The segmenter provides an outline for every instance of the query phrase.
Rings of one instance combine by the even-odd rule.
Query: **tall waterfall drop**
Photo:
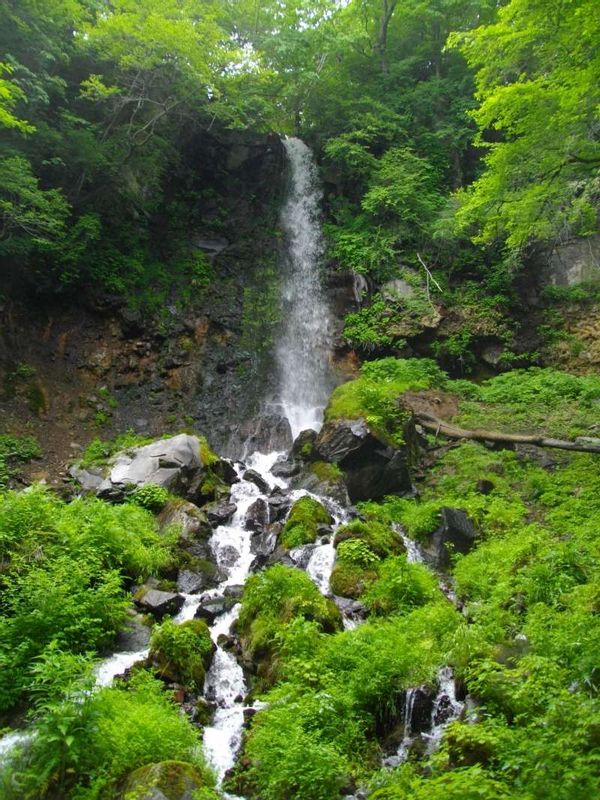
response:
[[[321,285],[319,269],[324,247],[320,224],[320,202],[322,194],[317,169],[310,148],[297,138],[286,138],[283,143],[290,163],[291,179],[288,197],[281,214],[281,222],[285,237],[283,300],[284,325],[277,348],[280,388],[280,401],[294,437],[307,428],[320,429],[323,411],[332,387],[328,357],[331,343],[331,318]]]

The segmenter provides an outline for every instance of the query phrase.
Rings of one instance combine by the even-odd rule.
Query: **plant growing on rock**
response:
[[[329,525],[332,521],[332,517],[320,502],[309,496],[303,496],[293,504],[281,533],[281,543],[288,549],[314,542],[317,538],[319,524]]]
[[[150,643],[150,660],[161,678],[182,683],[189,690],[197,690],[202,688],[206,670],[210,665],[214,648],[207,625],[203,620],[193,619],[178,625],[171,620],[167,620],[160,625],[154,625]]]

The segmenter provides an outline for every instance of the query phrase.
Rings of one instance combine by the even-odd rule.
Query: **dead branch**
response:
[[[451,424],[427,412],[414,412],[414,419],[427,430],[433,431],[436,435],[441,435],[454,439],[463,439],[481,441],[487,441],[511,444],[528,444],[536,446],[583,452],[600,453],[600,439],[598,444],[590,443],[580,440],[570,441],[551,438],[536,434],[514,434],[482,429],[470,430],[464,429]]]

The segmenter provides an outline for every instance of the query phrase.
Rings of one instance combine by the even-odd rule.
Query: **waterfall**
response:
[[[289,162],[291,175],[288,196],[281,215],[281,222],[285,238],[283,261],[283,307],[284,323],[276,353],[279,372],[280,400],[284,415],[289,421],[294,439],[302,430],[310,428],[317,430],[321,427],[323,413],[332,385],[328,359],[331,347],[331,318],[321,285],[320,264],[324,249],[320,223],[320,201],[322,195],[317,168],[310,149],[298,138],[288,138],[283,141]]]

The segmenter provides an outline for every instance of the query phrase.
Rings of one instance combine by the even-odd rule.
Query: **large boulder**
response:
[[[337,419],[326,423],[318,436],[315,447],[317,455],[320,460],[338,465],[342,471],[351,502],[370,499],[377,499],[386,495],[412,492],[411,465],[415,459],[416,437],[413,424],[409,421],[405,426],[404,433],[405,444],[399,447],[394,446],[382,440],[372,429],[362,417],[357,419]]]
[[[205,441],[189,434],[180,434],[175,436],[123,451],[113,456],[102,471],[97,467],[88,470],[78,465],[71,467],[70,474],[85,491],[93,491],[101,498],[119,502],[132,489],[148,485],[156,485],[192,500],[205,500],[217,495],[217,489],[232,484],[237,478],[232,466],[210,451]]]
[[[203,797],[209,798],[212,796],[218,800],[218,795],[208,786],[205,777],[193,766],[187,763],[175,761],[165,761],[159,763],[143,766],[131,773],[125,783],[121,796],[121,800],[194,800],[199,790],[204,789]]]

